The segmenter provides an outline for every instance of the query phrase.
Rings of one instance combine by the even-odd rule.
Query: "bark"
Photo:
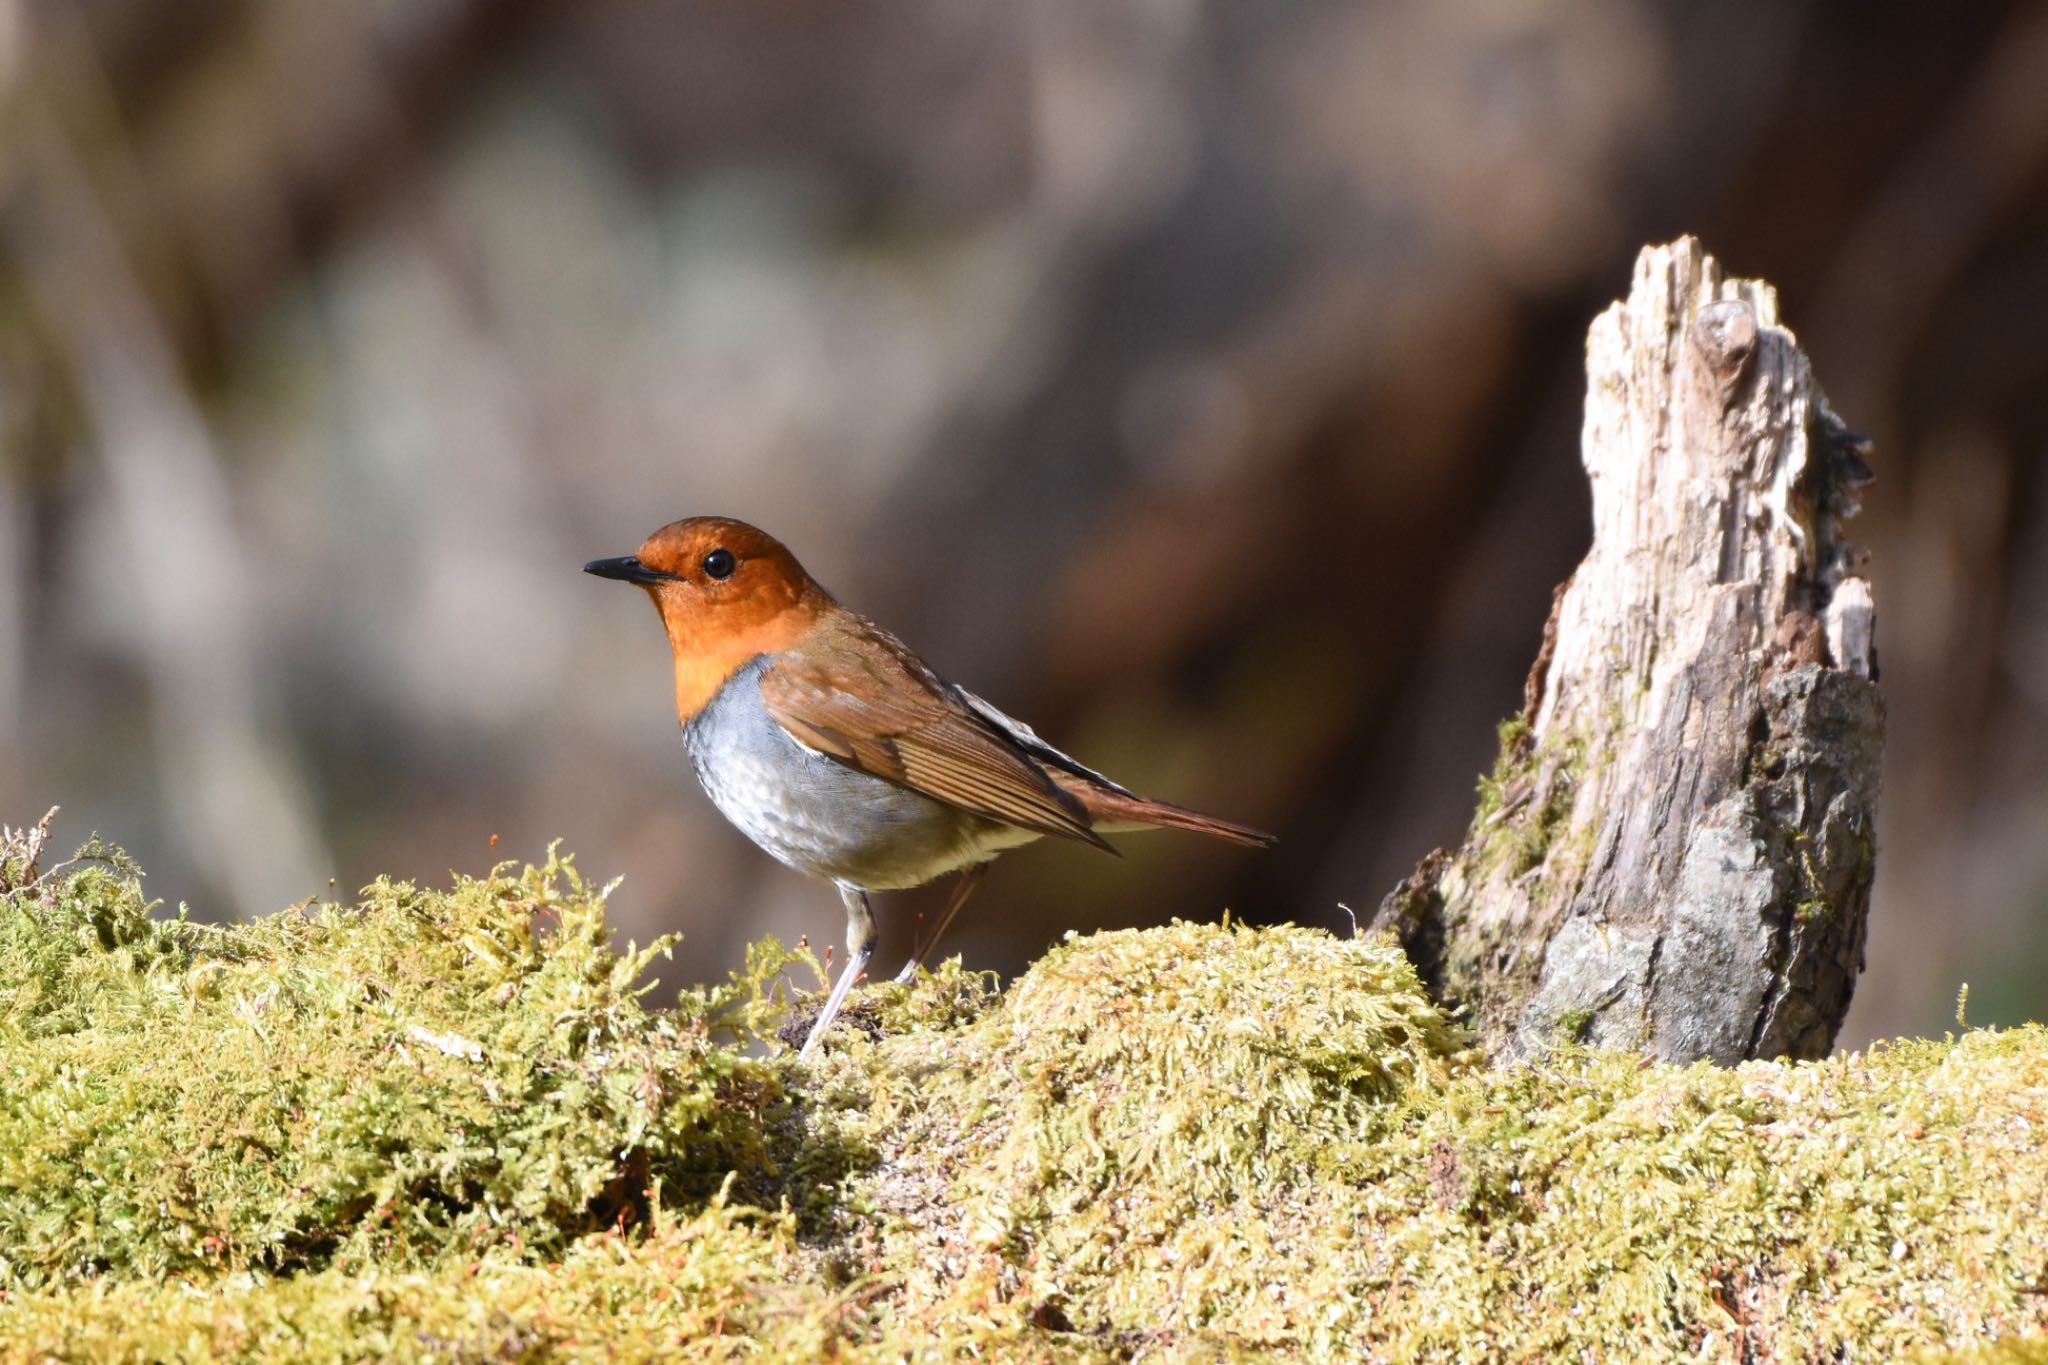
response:
[[[1594,540],[1588,555],[1557,597],[1520,714],[1502,727],[1502,754],[1462,847],[1432,854],[1382,908],[1442,1000],[1463,1006],[1496,1052],[1529,1056],[1565,1038],[1631,1048],[1664,1060],[1821,1056],[1831,1047],[1863,960],[1882,731],[1869,587],[1837,524],[1855,511],[1869,447],[1832,413],[1767,284],[1727,278],[1693,238],[1642,252],[1628,299],[1609,308],[1590,329],[1582,456],[1594,493]]]

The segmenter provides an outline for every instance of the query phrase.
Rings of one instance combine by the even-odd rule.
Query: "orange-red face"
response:
[[[798,643],[832,602],[782,544],[753,526],[726,518],[698,517],[673,522],[650,535],[633,556],[590,562],[584,571],[642,586],[659,609],[675,657],[678,716],[686,720],[707,703],[730,674],[758,654],[780,652]]]

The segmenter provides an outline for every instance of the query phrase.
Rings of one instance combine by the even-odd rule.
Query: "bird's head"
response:
[[[678,716],[686,721],[707,703],[731,674],[757,655],[778,653],[798,643],[835,604],[779,541],[747,523],[716,517],[694,517],[670,523],[650,535],[632,556],[591,561],[584,572],[635,584],[647,592],[659,611],[675,658]]]

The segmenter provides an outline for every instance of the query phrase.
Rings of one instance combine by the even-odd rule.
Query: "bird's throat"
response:
[[[676,710],[679,722],[686,724],[709,704],[732,675],[758,656],[783,652],[800,642],[812,626],[807,614],[791,609],[759,621],[746,630],[712,629],[695,630],[686,628],[692,623],[667,622],[674,664]]]

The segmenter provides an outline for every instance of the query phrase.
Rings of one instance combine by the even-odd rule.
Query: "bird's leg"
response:
[[[846,944],[848,959],[822,1010],[815,1020],[799,1054],[799,1060],[808,1061],[814,1056],[822,1038],[838,1014],[851,987],[866,967],[877,945],[879,934],[866,891],[846,883],[836,883],[847,912]]]
[[[928,954],[935,948],[952,921],[987,872],[990,863],[983,862],[965,869],[960,873],[949,893],[947,901],[930,935],[917,947],[895,979],[898,984],[910,982]]]

